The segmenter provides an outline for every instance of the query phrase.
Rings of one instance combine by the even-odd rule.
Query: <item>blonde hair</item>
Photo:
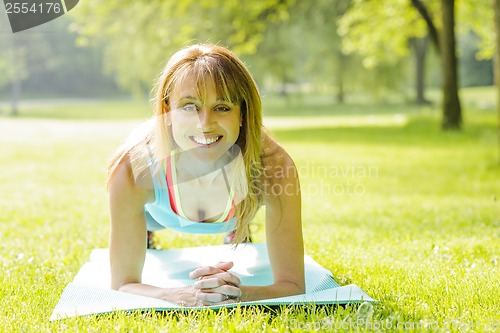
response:
[[[262,109],[260,95],[255,82],[245,65],[239,58],[226,48],[217,45],[207,44],[197,44],[180,50],[171,57],[158,78],[155,88],[155,116],[131,136],[118,150],[111,161],[108,170],[108,183],[117,167],[125,157],[129,158],[136,181],[148,170],[148,160],[152,154],[152,159],[158,161],[163,160],[175,145],[173,141],[171,131],[166,123],[166,116],[169,111],[170,98],[176,86],[189,75],[194,76],[196,86],[199,91],[205,91],[208,80],[214,83],[217,95],[241,107],[242,125],[236,144],[241,150],[242,155],[244,172],[234,172],[235,186],[245,187],[245,195],[236,207],[236,233],[232,243],[238,244],[249,236],[249,223],[262,203],[262,194],[260,180],[262,172],[262,145],[261,141],[262,121]],[[238,181],[238,177],[246,178]]]

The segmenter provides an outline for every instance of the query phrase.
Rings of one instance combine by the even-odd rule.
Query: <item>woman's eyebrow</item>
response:
[[[185,97],[181,97],[180,100],[188,100],[199,101],[199,99],[192,96],[183,96]]]
[[[194,101],[201,102],[201,100],[199,98],[191,96],[184,96],[180,98],[179,101]],[[232,103],[228,98],[220,97],[218,97],[215,102],[218,103]]]

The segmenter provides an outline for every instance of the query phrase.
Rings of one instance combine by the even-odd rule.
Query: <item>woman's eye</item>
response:
[[[192,112],[198,111],[197,110],[197,108],[195,104],[187,104],[188,105],[184,105],[182,108],[183,111]]]
[[[231,108],[225,105],[219,105],[215,107],[216,112],[217,111],[226,112],[231,110]]]

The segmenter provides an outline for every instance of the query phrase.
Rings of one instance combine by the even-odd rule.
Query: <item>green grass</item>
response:
[[[19,105],[19,113],[18,118],[41,119],[92,120],[102,120],[111,119],[115,120],[130,119],[143,119],[153,114],[153,108],[146,99],[143,100],[139,99],[124,98],[113,100],[87,99],[68,99],[64,100],[52,99],[40,99],[21,101]],[[10,105],[5,99],[2,104],[0,99],[0,115],[10,113]]]
[[[439,128],[439,117],[433,108],[420,109],[403,106],[348,106],[330,105],[331,113],[326,102],[306,101],[285,114],[284,101],[267,100],[272,131],[294,158],[301,174],[305,251],[332,271],[340,284],[354,283],[378,300],[370,321],[362,327],[356,307],[336,308],[318,307],[286,308],[274,313],[257,308],[172,314],[114,314],[49,322],[49,317],[63,290],[96,247],[107,247],[108,223],[105,183],[107,159],[126,133],[150,113],[146,103],[121,101],[25,108],[18,118],[0,118],[0,309],[0,327],[3,332],[222,332],[285,332],[314,331],[329,329],[359,331],[397,326],[401,331],[494,331],[499,329],[500,293],[499,283],[500,239],[500,177],[497,118],[491,107],[484,109],[471,98],[465,114],[465,126],[462,132],[442,132]],[[164,249],[220,243],[223,236],[196,236],[164,231],[157,235]],[[260,211],[254,226],[255,240],[264,242],[263,215]]]

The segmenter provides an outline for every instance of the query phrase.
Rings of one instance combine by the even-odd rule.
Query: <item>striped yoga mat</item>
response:
[[[178,287],[192,285],[195,281],[188,278],[188,273],[200,266],[212,265],[220,261],[234,261],[234,266],[230,271],[239,277],[243,285],[261,286],[274,283],[265,244],[248,243],[235,248],[229,245],[163,250],[147,250],[143,274],[143,283],[164,287]],[[67,285],[50,319],[55,320],[82,315],[102,314],[117,311],[155,310],[160,311],[178,311],[193,310],[193,307],[184,307],[167,301],[120,292],[109,289],[110,279],[108,249],[94,249],[91,254],[89,261],[84,264],[72,282]],[[335,281],[331,272],[320,265],[309,256],[305,255],[306,294],[256,301],[195,308],[196,309],[216,309],[223,307],[262,305],[266,306],[285,305],[298,305],[311,303],[320,304],[342,304],[364,302],[374,302],[372,298],[355,285],[339,286]]]

